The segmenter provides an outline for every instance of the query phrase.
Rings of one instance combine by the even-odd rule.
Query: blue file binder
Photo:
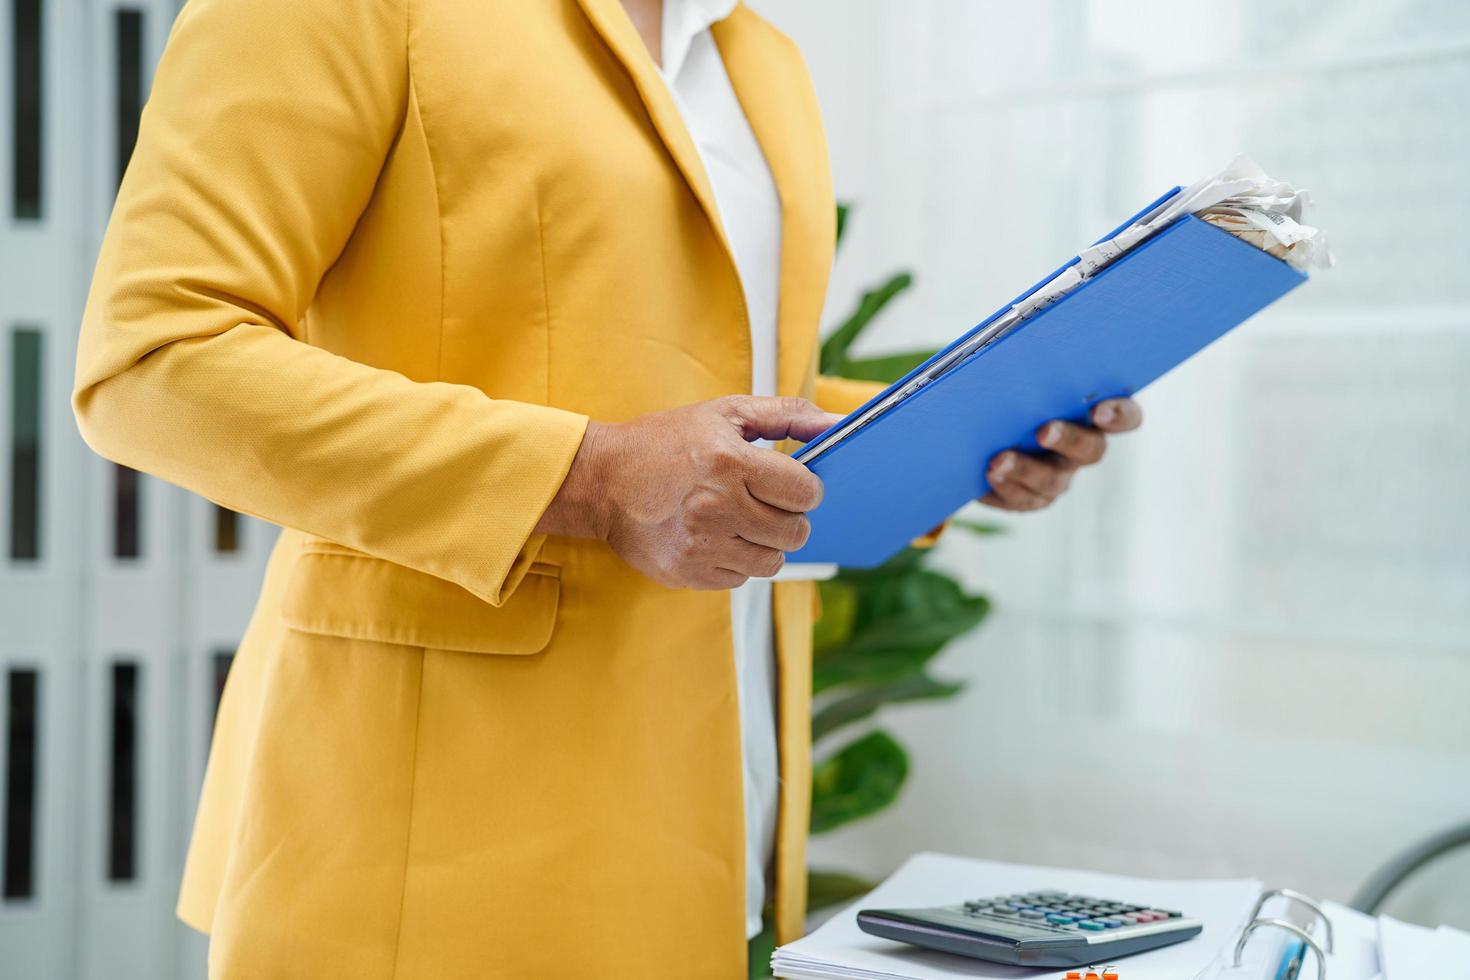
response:
[[[989,459],[1007,448],[1039,450],[1034,433],[1045,421],[1055,418],[1084,421],[1097,401],[1134,394],[1308,278],[1284,262],[1191,215],[1185,215],[1117,259],[1054,304],[1025,318],[1019,325],[814,458],[808,465],[824,481],[825,499],[811,514],[810,540],[788,560],[865,567],[876,566],[989,489],[985,474]],[[1009,310],[1009,304],[863,407],[861,413]],[[1177,187],[1099,241],[1111,238],[1179,192]],[[1020,302],[1053,277],[1047,277],[1015,301]],[[818,448],[825,433],[808,445]]]

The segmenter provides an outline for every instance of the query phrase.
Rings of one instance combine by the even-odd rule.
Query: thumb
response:
[[[754,441],[759,439],[776,440],[789,438],[805,442],[823,432],[842,417],[824,412],[807,399],[791,397],[732,396],[726,400],[725,417],[738,429],[745,440]]]

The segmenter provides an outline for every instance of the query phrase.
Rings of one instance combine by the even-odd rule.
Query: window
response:
[[[40,330],[21,328],[12,333],[11,362],[12,371],[10,535],[10,557],[17,560],[36,560],[40,555],[40,460],[42,337]]]
[[[10,669],[7,676],[6,716],[3,898],[8,901],[28,899],[35,895],[35,823],[38,743],[38,672],[33,669]]]
[[[137,559],[141,553],[141,478],[139,472],[116,463],[113,467],[114,478],[113,549],[114,557],[122,559]]]
[[[237,512],[215,505],[214,510],[214,551],[223,554],[231,554],[239,552],[240,516]]]
[[[116,177],[120,184],[136,142],[143,101],[143,14],[141,10],[124,8],[115,11],[115,89]]]
[[[211,676],[212,710],[210,716],[210,732],[211,738],[228,675],[236,652],[232,649],[220,649],[213,653],[211,659]]]
[[[41,0],[12,0],[12,75],[13,167],[12,206],[15,217],[21,219],[40,219],[42,207],[42,115],[42,27]]]
[[[964,703],[909,746],[925,762],[889,826],[855,830],[844,854],[891,855],[934,844],[1061,863],[1101,862],[1244,876],[1281,874],[1309,893],[1351,894],[1364,871],[1426,832],[1470,815],[1470,730],[1464,709],[1470,663],[1470,279],[1463,271],[1470,202],[1470,4],[1448,0],[1287,4],[1257,0],[1225,6],[1149,0],[951,1],[874,7],[874,37],[913,24],[916,50],[888,49],[915,88],[861,117],[863,62],[829,81],[832,119],[862,118],[864,127],[832,133],[835,147],[852,138],[850,186],[880,259],[856,280],[912,263],[926,285],[864,339],[874,353],[942,344],[1166,188],[1213,172],[1244,150],[1273,175],[1312,189],[1319,223],[1342,261],[1143,393],[1146,421],[1051,510],[1013,518],[986,512],[1009,533],[982,538],[950,535],[942,557],[1005,612],[946,651],[940,671],[972,681]],[[1093,745],[1140,746],[1122,780],[1078,760],[1067,733],[1034,731],[1027,753],[955,754],[955,739],[1063,716],[1085,717]],[[1122,827],[1184,806],[1193,826],[1133,841]],[[956,814],[985,809],[984,824],[928,821],[936,799]],[[888,125],[912,126],[913,143],[894,156],[880,138]],[[1060,816],[1077,805],[1118,821],[1112,826]],[[998,785],[1007,786],[1009,805],[988,808]],[[1171,44],[1157,44],[1156,24],[1168,22]],[[1261,799],[1290,800],[1264,818]],[[1265,819],[1267,835],[1237,832]]]
[[[116,662],[111,668],[111,730],[107,857],[107,878],[114,882],[134,881],[137,875],[136,862],[138,824],[138,808],[137,787],[139,775],[139,692],[140,666],[135,662]]]

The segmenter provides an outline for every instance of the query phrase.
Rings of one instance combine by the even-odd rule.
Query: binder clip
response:
[[[1110,964],[1103,968],[1100,973],[1096,967],[1089,967],[1085,974],[1079,971],[1069,971],[1066,975],[1066,980],[1119,980],[1119,975]]]

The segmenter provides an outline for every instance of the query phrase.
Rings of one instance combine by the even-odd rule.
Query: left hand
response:
[[[1080,467],[1097,463],[1104,455],[1108,436],[1134,430],[1142,424],[1142,410],[1131,397],[1102,401],[1090,412],[1092,426],[1057,420],[1046,423],[1037,431],[1037,440],[1045,451],[1038,454],[1009,450],[999,453],[990,462],[986,475],[992,489],[980,502],[990,506],[1012,511],[1030,511],[1046,507],[1068,488],[1074,475]]]

